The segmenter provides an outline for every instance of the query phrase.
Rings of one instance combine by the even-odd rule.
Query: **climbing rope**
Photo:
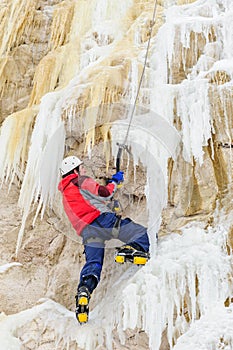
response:
[[[156,12],[157,8],[157,0],[155,0],[153,12],[149,33],[149,37],[147,45],[146,53],[142,72],[139,82],[137,92],[133,106],[131,113],[129,122],[125,138],[123,144],[117,144],[119,148],[118,147],[118,152],[116,160],[116,168],[118,172],[120,168],[120,161],[123,149],[127,149],[126,143],[128,138],[129,132],[133,118],[136,106],[140,91],[144,75],[148,57],[150,45],[152,34],[153,27],[155,23]]]

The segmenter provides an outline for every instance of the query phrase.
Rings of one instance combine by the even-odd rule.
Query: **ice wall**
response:
[[[193,323],[196,319],[202,315],[207,315],[210,310],[219,302],[224,308],[224,301],[232,292],[232,287],[229,283],[229,277],[231,274],[230,257],[220,249],[221,243],[224,248],[224,228],[219,227],[215,233],[211,232],[207,232],[195,225],[192,227],[184,229],[182,236],[174,235],[161,241],[158,248],[158,254],[157,258],[148,264],[145,269],[140,271],[138,274],[124,290],[124,296],[127,300],[124,304],[126,312],[123,321],[123,328],[133,328],[138,326],[146,330],[149,336],[151,349],[159,349],[162,331],[167,327],[167,334],[169,343],[172,349],[173,341],[188,329],[189,322]],[[137,280],[141,272],[143,274],[139,277],[140,282]],[[135,316],[135,309],[137,312]]]
[[[192,348],[192,350],[198,350],[202,348],[209,349],[221,348],[224,349],[232,349],[233,345],[232,338],[231,334],[233,333],[233,307],[232,303],[229,307],[223,308],[222,305],[217,305],[198,321],[193,325],[187,333],[179,338],[177,343],[174,347],[174,350],[184,350]]]
[[[59,174],[59,167],[64,151],[65,136],[63,126],[66,120],[68,132],[73,128],[73,121],[76,117],[80,96],[85,95],[82,108],[80,118],[84,112],[84,108],[91,102],[90,106],[93,110],[82,127],[81,134],[90,132],[91,137],[87,135],[87,140],[94,140],[93,132],[97,117],[95,110],[102,97],[102,102],[111,102],[114,98],[115,91],[112,92],[112,98],[107,97],[106,86],[113,87],[118,79],[122,82],[121,73],[121,66],[112,69],[107,67],[110,61],[108,55],[111,48],[111,40],[121,38],[128,24],[123,25],[120,30],[112,25],[112,20],[117,23],[114,11],[118,11],[123,16],[131,5],[130,1],[121,6],[117,3],[114,9],[102,2],[95,1],[89,7],[85,1],[59,4],[55,10],[52,26],[51,43],[53,50],[42,59],[36,70],[28,109],[12,115],[4,122],[1,132],[1,141],[5,152],[1,154],[1,179],[13,181],[15,174],[21,178],[24,176],[19,200],[19,204],[23,211],[23,218],[18,240],[16,251],[19,249],[22,239],[25,223],[33,204],[39,202],[36,217],[42,208],[42,215],[47,204],[51,206],[57,186]],[[27,139],[33,121],[29,115],[35,116],[33,105],[41,103],[32,134],[30,150],[28,151],[29,143]],[[1,47],[6,51],[20,39],[8,42],[6,38]],[[19,9],[12,4],[9,8],[17,21],[15,11]],[[27,166],[24,174],[25,151],[28,155]],[[99,80],[99,73],[103,71],[106,66],[105,75]],[[59,88],[57,92],[47,93],[57,87],[59,81]],[[61,12],[63,12],[61,26],[56,25],[61,18]],[[99,60],[104,62],[99,66],[95,63]],[[45,10],[50,13],[50,7]],[[5,11],[2,15],[7,18]],[[31,5],[27,2],[27,8]],[[67,20],[71,17],[73,21]],[[107,27],[109,33],[105,32]],[[49,179],[48,174],[52,175]]]
[[[136,112],[130,127],[130,132],[127,140],[127,144],[130,148],[134,164],[134,166],[141,164],[147,169],[147,181],[145,190],[149,215],[147,224],[151,245],[151,253],[153,256],[156,252],[156,232],[158,232],[161,222],[161,213],[167,202],[167,193],[166,188],[168,187],[167,166],[167,162],[169,158],[176,159],[180,144],[180,136],[176,129],[163,118],[154,112],[150,111],[149,113],[137,114]],[[113,124],[111,129],[112,137],[112,153],[116,158],[118,150],[118,144],[122,145],[127,131],[129,119],[123,121],[118,121]]]
[[[65,146],[65,137],[85,137],[87,150],[96,143],[95,126],[105,125],[104,138],[110,127],[113,141],[113,155],[116,155],[115,140],[124,140],[129,109],[120,115],[123,122],[119,123],[119,114],[114,109],[115,104],[132,106],[145,54],[148,28],[149,12],[140,17],[141,6],[130,1],[120,2],[111,7],[109,1],[93,1],[89,7],[86,1],[61,3],[54,13],[50,46],[54,49],[41,61],[37,69],[28,109],[18,114],[11,115],[2,125],[1,138],[2,152],[0,158],[1,180],[12,180],[16,174],[22,181],[19,204],[23,210],[23,221],[17,244],[17,252],[22,242],[25,222],[33,205],[42,216],[45,208],[53,205],[59,174],[59,166]],[[138,107],[128,141],[132,149],[135,167],[140,161],[147,169],[147,185],[146,190],[149,212],[149,225],[154,237],[161,219],[160,215],[167,198],[167,159],[173,157],[181,136],[184,159],[190,163],[194,160],[201,165],[203,161],[203,149],[218,131],[213,122],[213,107],[210,102],[211,94],[219,93],[221,97],[219,109],[223,110],[227,143],[232,141],[232,128],[229,124],[232,112],[226,103],[225,95],[231,97],[232,85],[232,1],[197,1],[190,5],[167,8],[166,21],[157,34],[153,32],[150,60],[138,101],[148,112],[142,115]],[[220,302],[223,316],[225,312],[224,302],[232,293],[229,277],[231,272],[230,259],[224,248],[225,242],[224,229],[220,225],[214,232],[195,227],[185,230],[182,237],[175,235],[160,242],[155,257],[129,280],[127,273],[116,285],[116,295],[110,290],[103,302],[91,314],[90,325],[79,331],[79,344],[87,349],[106,343],[110,349],[112,345],[112,331],[117,328],[120,340],[125,343],[125,329],[138,327],[145,330],[149,337],[151,350],[159,349],[162,332],[167,328],[170,346],[199,317],[208,317],[210,308]],[[175,132],[172,126],[175,117],[180,123],[179,133]],[[29,142],[24,133],[34,125],[29,147]],[[17,43],[17,39],[6,39],[5,49],[9,47],[8,42]],[[98,328],[99,316],[103,315],[103,322]],[[113,305],[113,312],[109,315],[109,304]],[[38,103],[39,112],[31,107]],[[135,25],[134,21],[137,16],[141,19]],[[106,117],[102,112],[107,104]],[[24,164],[26,158],[28,163],[25,171]],[[214,159],[214,147],[212,147],[212,159]],[[209,86],[217,81],[217,86]],[[69,334],[63,342],[68,342]],[[154,118],[156,126],[150,121]]]
[[[96,307],[91,311],[89,324],[78,327],[74,314],[58,304],[50,300],[41,300],[39,305],[14,315],[7,316],[0,314],[0,342],[5,345],[5,349],[20,349],[21,341],[26,345],[38,344],[38,337],[37,332],[41,329],[54,332],[56,345],[65,348],[92,350],[99,347],[103,347],[109,350],[113,349],[113,333],[118,336],[121,345],[125,344],[127,337],[127,329],[133,329],[137,328],[145,331],[149,339],[149,349],[159,350],[163,331],[167,330],[168,341],[172,349],[178,337],[178,341],[174,349],[188,349],[192,345],[194,349],[212,349],[221,344],[221,349],[229,350],[233,340],[232,335],[233,320],[232,305],[225,307],[224,303],[227,298],[232,295],[232,286],[230,282],[232,258],[226,253],[226,227],[220,225],[214,229],[206,230],[195,224],[183,229],[182,235],[174,234],[160,240],[158,247],[158,256],[143,267],[131,266],[123,273],[120,279],[110,282],[107,290]],[[29,335],[30,325],[35,319],[38,329],[34,334],[35,324]],[[41,332],[41,340],[46,339],[47,332]],[[200,317],[199,321],[195,320]]]
[[[175,6],[168,9],[166,13],[167,17],[166,23],[161,28],[153,46],[154,54],[151,58],[151,65],[154,69],[153,82],[151,92],[151,106],[163,116],[170,117],[175,112],[180,119],[182,124],[181,133],[184,147],[183,156],[189,163],[193,157],[202,164],[203,160],[203,146],[207,145],[214,130],[210,103],[211,91],[209,76],[210,72],[215,73],[219,71],[229,75],[229,84],[221,86],[221,90],[228,89],[227,85],[232,85],[232,78],[230,66],[232,59],[231,41],[232,23],[231,19],[232,13],[232,4],[228,1],[214,1],[210,2],[202,1],[197,1],[193,4],[180,7]],[[230,120],[230,111],[228,111],[226,119]]]

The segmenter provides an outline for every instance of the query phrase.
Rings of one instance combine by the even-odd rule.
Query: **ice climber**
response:
[[[112,211],[109,204],[117,188],[124,180],[124,173],[120,171],[113,175],[106,186],[98,184],[94,179],[85,175],[86,171],[82,161],[77,156],[70,156],[63,159],[60,170],[62,177],[58,187],[63,196],[63,201],[64,209],[70,221],[79,236],[81,235],[83,242],[86,261],[81,271],[76,298],[76,315],[77,319],[80,323],[84,323],[88,321],[89,306],[90,297],[100,280],[101,273],[104,257],[104,242],[116,237],[125,244],[116,250],[115,261],[121,263],[129,260],[138,265],[145,264],[149,257],[149,242],[146,228],[134,222],[128,218],[123,219]]]

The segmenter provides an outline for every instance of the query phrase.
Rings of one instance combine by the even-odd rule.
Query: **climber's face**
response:
[[[82,176],[86,174],[86,170],[84,165],[82,163],[79,167],[79,175]]]

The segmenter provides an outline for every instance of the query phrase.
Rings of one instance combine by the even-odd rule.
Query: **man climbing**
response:
[[[62,177],[58,187],[63,196],[63,201],[64,209],[77,234],[82,236],[84,247],[86,262],[81,271],[79,283],[76,298],[76,314],[77,320],[81,323],[88,322],[89,304],[90,297],[99,282],[104,258],[104,242],[113,238],[117,238],[126,244],[117,249],[115,257],[115,261],[121,263],[125,261],[130,261],[138,265],[145,264],[149,257],[149,242],[146,228],[134,222],[128,218],[122,219],[111,210],[109,204],[117,188],[124,180],[124,173],[120,171],[113,175],[106,186],[99,185],[94,179],[85,175],[86,171],[82,161],[77,156],[70,156],[63,159],[60,170]]]

